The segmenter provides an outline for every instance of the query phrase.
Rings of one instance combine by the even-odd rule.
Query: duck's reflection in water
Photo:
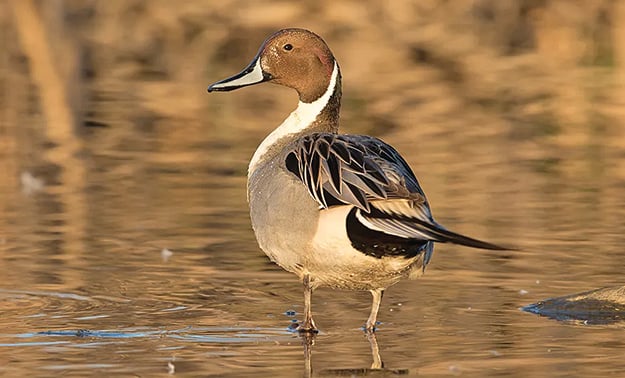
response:
[[[370,345],[372,358],[372,362],[370,367],[331,369],[324,369],[314,374],[323,376],[327,375],[348,376],[367,376],[373,374],[377,376],[381,373],[387,373],[391,375],[405,375],[409,374],[409,369],[393,369],[385,368],[382,360],[380,354],[379,346],[376,337],[375,333],[364,333]],[[304,349],[304,360],[305,362],[304,377],[308,378],[313,377],[312,360],[312,352],[315,341],[316,334],[312,333],[302,333],[301,336]]]

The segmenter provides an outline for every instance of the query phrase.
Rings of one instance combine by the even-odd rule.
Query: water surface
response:
[[[345,74],[344,131],[374,134],[393,144],[413,167],[429,199],[436,219],[452,230],[497,243],[519,247],[518,251],[479,251],[451,245],[438,245],[426,275],[417,281],[404,281],[385,292],[376,340],[366,338],[361,329],[369,313],[370,294],[320,289],[313,296],[313,308],[320,333],[309,346],[288,327],[302,317],[302,289],[295,277],[271,263],[257,247],[248,219],[245,189],[246,164],[261,139],[291,111],[296,101],[291,93],[270,85],[226,94],[205,94],[205,85],[244,67],[259,42],[225,38],[217,46],[202,40],[213,62],[205,72],[198,68],[206,57],[193,45],[180,44],[180,71],[153,68],[175,63],[171,55],[152,61],[149,54],[134,60],[94,37],[91,54],[113,54],[119,61],[93,61],[97,74],[85,82],[84,120],[71,134],[59,136],[38,105],[38,93],[11,38],[0,66],[4,71],[2,106],[0,156],[3,171],[0,186],[0,375],[17,377],[84,376],[284,377],[366,375],[517,377],[621,376],[625,370],[623,326],[560,322],[520,311],[520,307],[549,298],[623,283],[625,211],[622,119],[614,109],[619,96],[600,86],[604,71],[584,71],[592,80],[577,88],[577,98],[544,96],[531,85],[551,85],[536,71],[514,71],[509,57],[484,62],[489,69],[460,84],[439,73],[444,61],[419,64],[391,55],[397,46],[416,49],[394,33],[383,53],[362,59],[377,39],[346,31],[326,34],[340,57]],[[577,72],[555,77],[557,88],[572,89]],[[218,49],[238,40],[238,52],[229,55]],[[578,123],[569,122],[580,108],[589,114]],[[514,87],[506,97],[488,89]],[[457,64],[471,74],[473,59]],[[198,33],[205,38],[221,38],[219,33]],[[259,37],[261,28],[241,31]]]

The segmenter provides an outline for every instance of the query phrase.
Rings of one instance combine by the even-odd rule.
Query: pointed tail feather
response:
[[[431,236],[434,241],[444,243],[450,243],[462,245],[474,248],[493,250],[516,250],[513,248],[505,247],[465,236],[448,230],[436,223],[428,223],[420,220],[414,219],[414,221],[424,227],[429,236]]]

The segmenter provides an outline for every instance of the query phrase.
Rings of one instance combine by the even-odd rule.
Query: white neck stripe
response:
[[[262,157],[269,149],[273,145],[280,139],[288,135],[297,133],[307,128],[315,121],[317,117],[326,106],[334,92],[337,81],[339,69],[335,60],[334,66],[329,85],[324,94],[316,100],[310,103],[305,103],[300,100],[297,107],[285,120],[282,124],[267,136],[259,146],[251,159],[248,169],[248,176],[255,170],[257,165]]]

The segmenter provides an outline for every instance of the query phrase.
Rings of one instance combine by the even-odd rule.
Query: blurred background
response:
[[[248,161],[259,142],[296,107],[296,94],[279,86],[261,85],[229,93],[206,94],[207,85],[244,69],[268,34],[285,27],[305,27],[324,37],[339,61],[343,76],[342,132],[373,134],[394,145],[412,166],[430,200],[435,217],[450,229],[495,242],[519,246],[523,251],[496,255],[439,245],[429,272],[417,283],[403,283],[389,292],[381,318],[401,330],[415,316],[428,317],[419,327],[430,333],[429,353],[407,367],[433,372],[516,370],[526,358],[542,356],[546,351],[532,347],[540,337],[555,337],[551,327],[529,330],[512,325],[532,319],[516,308],[539,299],[622,282],[625,232],[625,2],[617,0],[421,1],[285,1],[7,0],[0,3],[0,268],[5,350],[0,348],[0,359],[23,352],[30,362],[12,361],[0,373],[32,375],[32,368],[72,369],[67,361],[42,357],[51,350],[91,359],[72,337],[63,338],[63,347],[51,347],[35,332],[73,329],[151,331],[199,325],[181,344],[146,346],[143,335],[115,346],[125,350],[130,342],[142,351],[129,366],[119,348],[108,352],[113,367],[78,365],[84,370],[164,372],[174,349],[188,360],[187,371],[226,374],[253,367],[261,375],[287,352],[267,356],[267,342],[300,345],[284,332],[289,321],[281,313],[292,308],[300,311],[301,293],[296,278],[269,263],[255,243],[247,215],[245,180]],[[322,328],[352,335],[367,316],[368,295],[341,293],[342,301],[320,291],[317,320]],[[497,365],[470,354],[471,366],[450,360],[463,359],[464,331],[473,330],[472,343],[494,323],[501,338],[472,349],[489,352],[518,339],[518,356]],[[583,358],[602,335],[591,334],[573,350],[558,346],[563,353],[535,363],[536,374],[579,371],[579,364],[560,371],[560,361]],[[463,310],[451,311],[452,332],[440,334],[441,312],[474,307],[480,302],[485,310],[467,324]],[[342,365],[335,351],[353,351],[342,340],[326,339],[325,365]],[[221,355],[242,332],[257,346]],[[617,371],[624,366],[607,348],[602,355],[605,371]],[[349,361],[368,361],[368,345],[362,344]],[[393,343],[395,366],[411,354]],[[411,345],[427,342],[410,326]],[[14,339],[26,335],[36,346],[27,348]],[[574,328],[554,331],[567,340],[576,332]],[[265,366],[248,356],[263,353]],[[287,353],[301,356],[299,346]],[[430,299],[421,314],[423,296]],[[264,326],[260,335],[248,330]]]

